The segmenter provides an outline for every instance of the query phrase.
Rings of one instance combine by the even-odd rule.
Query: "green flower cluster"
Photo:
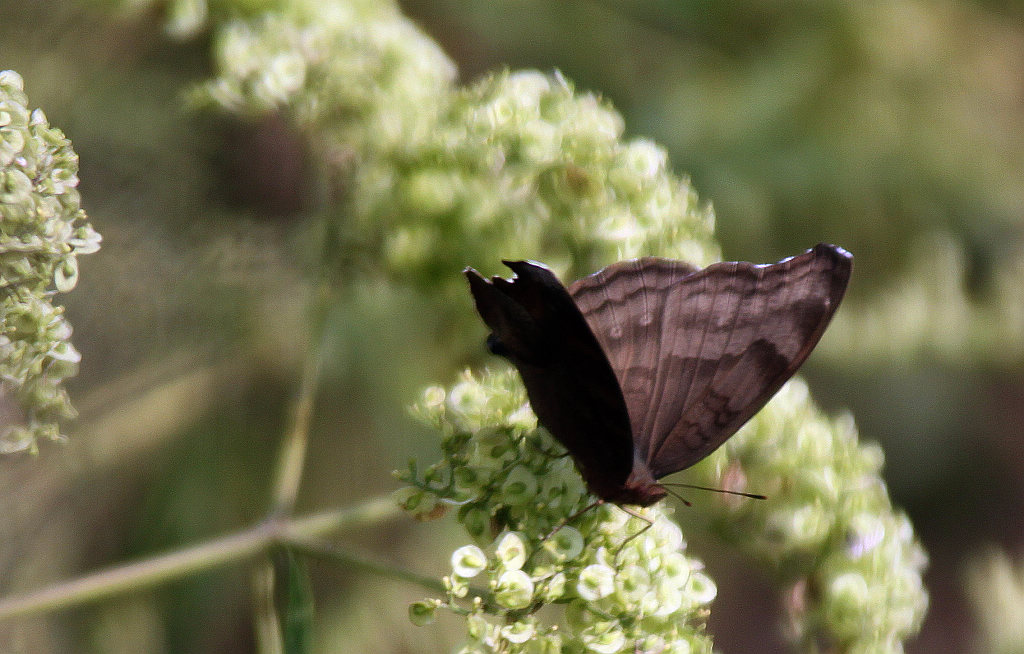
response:
[[[366,164],[355,172],[358,210],[354,212],[366,233],[375,230],[390,270],[433,284],[451,283],[450,260],[495,266],[499,258],[538,258],[573,280],[617,260],[656,252],[704,264],[718,256],[711,239],[713,218],[709,208],[700,206],[690,186],[669,173],[665,150],[645,139],[624,141],[622,116],[593,95],[577,93],[561,75],[527,71],[492,75],[455,94],[435,128],[417,148]]]
[[[212,24],[220,22],[242,15],[250,15],[271,10],[278,6],[287,2],[287,0],[120,0],[119,14],[154,15],[161,11],[165,19],[164,27],[166,33],[173,38],[184,40],[195,37]]]
[[[577,93],[561,75],[529,71],[491,75],[468,87],[454,86],[455,68],[441,50],[386,2],[316,2],[282,2],[278,13],[229,23],[216,37],[219,77],[203,86],[197,98],[227,110],[248,115],[281,112],[306,134],[333,201],[346,257],[362,256],[397,278],[434,289],[453,291],[462,282],[450,273],[467,263],[496,265],[500,258],[537,258],[575,279],[619,259],[656,253],[703,265],[719,257],[712,240],[713,216],[708,205],[700,205],[688,182],[670,174],[664,150],[646,139],[624,141],[622,116],[594,95]]]
[[[77,255],[98,251],[101,237],[87,224],[77,188],[78,159],[61,130],[50,126],[41,109],[29,111],[21,77],[13,71],[1,71],[0,76],[0,452],[34,450],[39,438],[60,439],[58,420],[75,414],[61,382],[76,373],[80,356],[70,342],[71,328],[63,316],[63,308],[52,303],[54,292],[68,292],[76,285],[78,274]]]
[[[449,390],[429,388],[415,410],[419,417],[442,433],[443,460],[420,473],[414,463],[399,476],[410,485],[396,494],[403,507],[422,519],[439,516],[452,507],[473,541],[451,554],[452,573],[444,578],[446,597],[414,603],[409,613],[415,622],[425,625],[441,606],[467,617],[468,641],[462,652],[638,652],[695,653],[712,651],[710,640],[703,630],[707,607],[716,594],[715,584],[702,572],[700,563],[684,554],[685,544],[679,527],[668,518],[664,506],[637,509],[643,520],[609,503],[587,508],[593,503],[569,455],[542,429],[538,429],[514,370],[475,376],[467,374]],[[548,604],[565,605],[563,625],[542,621],[536,611]]]
[[[813,405],[805,382],[795,378],[725,446],[692,471],[703,484],[740,490],[746,487],[769,496],[768,502],[737,502],[725,495],[705,509],[712,529],[766,568],[775,571],[781,584],[789,587],[787,604],[791,637],[804,644],[830,642],[838,652],[902,653],[904,640],[918,631],[929,601],[921,576],[928,559],[905,515],[893,509],[880,473],[885,456],[875,444],[859,444],[852,417],[827,418]]]
[[[323,149],[319,153],[337,167],[352,163],[375,149],[396,148],[423,140],[435,119],[440,103],[450,92],[456,73],[454,65],[436,44],[400,14],[393,3],[370,0],[333,1],[291,0],[279,3],[279,10],[228,22],[217,31],[214,52],[220,75],[198,89],[196,99],[236,113],[258,115],[280,111],[292,119],[298,128],[316,130],[316,141],[310,144]]]

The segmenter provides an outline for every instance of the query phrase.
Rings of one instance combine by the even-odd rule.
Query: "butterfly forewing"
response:
[[[719,263],[700,271],[672,260],[646,259],[616,263],[574,284],[569,290],[615,371],[629,411],[635,447],[656,479],[692,465],[718,447],[759,410],[805,360],[829,322],[845,290],[851,269],[849,253],[833,246],[820,245],[806,253],[775,264]]]
[[[492,331],[489,342],[493,351],[506,357],[516,365],[524,382],[531,405],[539,420],[572,454],[592,491],[603,498],[613,497],[625,485],[633,467],[634,451],[629,415],[614,372],[599,344],[566,289],[545,266],[531,262],[506,262],[517,275],[511,281],[496,277],[487,281],[472,269],[465,270],[478,311]]]

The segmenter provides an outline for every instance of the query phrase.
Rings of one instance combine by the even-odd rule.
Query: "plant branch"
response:
[[[400,514],[390,495],[372,499],[353,507],[329,511],[299,518],[270,520],[260,523],[242,531],[174,552],[114,567],[22,595],[0,599],[0,620],[59,610],[177,579],[222,565],[241,562],[262,554],[272,546],[322,535],[342,528],[382,522]]]
[[[326,337],[326,323],[325,316],[333,297],[329,281],[326,277],[317,285],[313,311],[313,322],[315,335],[310,344],[303,367],[302,376],[297,395],[292,404],[290,413],[291,423],[282,445],[274,487],[274,496],[271,512],[272,516],[288,515],[293,510],[301,481],[308,440],[309,428],[323,361],[324,341]]]
[[[301,554],[342,564],[363,571],[369,572],[384,577],[420,586],[432,592],[443,594],[447,591],[442,582],[435,576],[422,575],[409,570],[398,568],[381,559],[342,548],[332,544],[309,539],[290,539],[282,544]]]
[[[424,575],[408,570],[398,568],[378,558],[339,547],[333,544],[307,539],[296,539],[282,543],[297,552],[312,557],[320,558],[384,577],[422,587],[440,595],[448,595],[448,590],[442,581],[435,577]],[[494,611],[500,610],[494,602],[492,593],[481,588],[469,586],[467,591],[471,596],[483,598],[485,610]]]

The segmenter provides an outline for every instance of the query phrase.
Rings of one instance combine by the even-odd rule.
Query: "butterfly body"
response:
[[[565,288],[544,264],[526,261],[504,262],[516,274],[510,281],[497,277],[487,281],[472,269],[465,270],[478,311],[493,332],[487,341],[492,351],[509,359],[518,369],[539,422],[570,451],[592,493],[609,502],[648,506],[667,494],[657,479],[695,464],[718,447],[767,402],[805,360],[826,327],[845,290],[851,267],[851,255],[837,246],[819,245],[803,254],[768,266],[726,261],[701,270],[679,261],[649,258],[618,262]]]

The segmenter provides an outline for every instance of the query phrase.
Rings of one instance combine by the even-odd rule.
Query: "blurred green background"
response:
[[[909,652],[982,652],[964,579],[973,560],[992,545],[1021,556],[1024,541],[1024,7],[1012,2],[683,2],[408,0],[401,5],[458,62],[463,82],[501,67],[559,69],[579,87],[604,95],[624,114],[628,135],[649,137],[669,148],[674,170],[690,176],[702,199],[714,203],[725,258],[768,262],[825,241],[842,244],[857,257],[848,300],[805,371],[817,400],[831,411],[852,410],[864,438],[881,442],[887,454],[886,478],[896,503],[908,511],[930,554],[931,614]],[[299,138],[274,119],[244,123],[184,109],[183,90],[211,75],[207,37],[180,44],[165,37],[159,11],[108,12],[108,3],[0,0],[0,67],[22,74],[31,102],[68,135],[80,156],[83,203],[104,239],[103,250],[81,260],[81,282],[66,302],[84,364],[70,391],[82,417],[69,426],[70,443],[45,446],[39,458],[0,458],[0,593],[18,591],[229,532],[262,518],[285,417],[305,346],[310,275],[316,256],[309,177]],[[433,461],[434,437],[407,417],[404,409],[426,383],[450,383],[484,333],[453,334],[448,315],[472,311],[468,297],[445,306],[418,292],[369,279],[354,283],[329,319],[332,333],[299,510],[341,506],[394,489],[390,472],[414,456]],[[241,652],[253,650],[248,573],[240,566],[93,606],[0,627],[4,651]],[[406,605],[424,590],[314,564],[323,651],[426,652],[451,646],[444,626],[417,629],[407,623]],[[711,625],[721,652],[785,652],[767,581],[742,571],[728,553],[701,548],[720,590]],[[442,524],[418,525],[402,518],[369,532],[343,537],[420,572],[440,575],[456,535]],[[474,262],[451,261],[452,275]]]

